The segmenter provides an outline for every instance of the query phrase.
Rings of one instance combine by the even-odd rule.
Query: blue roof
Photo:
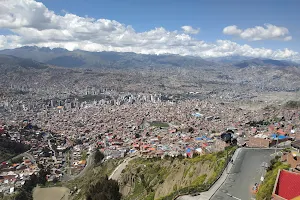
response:
[[[203,136],[201,137],[197,137],[194,139],[199,140],[205,140],[203,139],[207,140],[211,140],[211,138],[206,137],[208,136]]]
[[[199,113],[193,113],[192,115],[197,117],[201,117],[203,115]]]
[[[283,139],[287,138],[287,137],[283,135],[279,135],[278,138],[279,139]]]
[[[271,137],[273,139],[284,139],[288,137],[283,135],[282,135],[272,134]]]

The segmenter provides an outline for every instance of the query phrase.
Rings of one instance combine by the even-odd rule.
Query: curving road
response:
[[[177,200],[240,200],[248,200],[252,199],[251,188],[255,183],[259,183],[261,175],[265,172],[262,166],[263,161],[269,163],[272,158],[271,154],[274,154],[274,149],[257,149],[243,148],[236,151],[233,157],[234,162],[232,165],[230,162],[226,169],[223,173],[219,180],[211,187],[209,191],[201,193],[199,196],[195,196],[187,195],[177,198]]]
[[[226,179],[228,175],[228,173],[231,169],[233,166],[233,164],[231,163],[229,163],[219,179],[216,182],[208,191],[204,192],[197,196],[186,195],[178,197],[177,200],[200,200],[198,199],[205,200],[209,200],[216,192],[224,182]],[[239,149],[237,149],[232,157],[233,160],[235,161],[239,155],[241,151],[240,147]]]
[[[34,157],[30,154],[27,152],[22,153],[24,154],[20,154],[23,155],[23,156],[28,158],[32,161],[31,162],[35,163],[36,161]]]
[[[67,181],[74,180],[74,179],[82,177],[84,175],[91,165],[93,165],[94,159],[93,160],[94,156],[94,153],[92,153],[88,156],[86,164],[83,170],[80,171],[80,173],[74,176],[66,174],[63,177],[63,181]]]
[[[31,161],[31,162],[36,163],[36,161],[34,157],[29,153],[31,151],[29,150],[25,152],[18,155],[14,157],[9,159],[9,160],[14,159],[20,157],[20,156],[29,158]]]
[[[125,158],[123,162],[119,165],[116,168],[109,177],[109,179],[112,179],[117,181],[119,179],[122,172],[126,167],[131,160],[135,159],[135,157],[128,157],[130,158]]]
[[[237,159],[235,163],[225,181],[215,194],[212,196],[211,200],[230,200],[234,199],[238,200],[251,199],[253,198],[251,191],[251,189],[255,183],[260,183],[261,176],[265,173],[265,169],[262,167],[262,163],[266,162],[269,163],[272,158],[271,156],[274,152],[274,149],[242,149],[242,150]]]
[[[72,178],[73,179],[81,177],[85,174],[89,167],[90,166],[93,164],[94,158],[94,153],[92,153],[88,156],[86,164],[83,170],[77,175]]]

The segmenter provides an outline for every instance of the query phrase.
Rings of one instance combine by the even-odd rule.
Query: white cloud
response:
[[[283,27],[279,27],[271,24],[264,24],[265,27],[259,26],[257,26],[253,28],[248,28],[244,30],[238,28],[236,25],[228,26],[223,29],[223,33],[229,35],[235,35],[243,39],[250,40],[250,41],[265,40],[275,40],[273,39],[288,41],[292,39],[292,36],[288,36],[289,32],[287,28]]]
[[[0,49],[9,48],[15,48],[23,46],[19,44],[19,43],[21,39],[19,36],[14,35],[10,35],[4,36],[5,35],[0,35]]]
[[[238,29],[236,25],[231,25],[233,26],[228,26],[223,29],[223,33],[229,35],[238,35],[242,33],[242,30]]]
[[[292,40],[292,36],[288,36],[284,38],[284,41],[288,41]]]
[[[181,27],[184,32],[184,33],[189,34],[198,34],[200,32],[200,28],[194,29],[193,27],[189,26],[183,26]]]
[[[143,32],[138,32],[132,27],[113,20],[103,19],[95,19],[88,17],[82,17],[69,13],[63,15],[59,15],[48,9],[41,3],[31,0],[2,0],[0,4],[0,28],[4,28],[10,30],[15,35],[0,35],[0,49],[13,48],[28,45],[33,45],[53,48],[58,47],[65,48],[69,50],[79,49],[89,51],[107,51],[130,52],[149,54],[162,54],[166,53],[207,57],[213,57],[237,55],[259,57],[264,57],[276,59],[299,59],[299,54],[289,49],[279,50],[274,50],[262,48],[254,48],[248,45],[240,45],[234,42],[226,40],[218,40],[214,43],[209,43],[194,38],[190,35],[199,32],[199,29],[195,29],[189,26],[180,27],[184,30],[183,34],[178,31],[169,31],[162,27],[155,28],[151,30]],[[250,35],[245,37],[254,37],[249,31],[242,31],[235,26],[227,27],[226,32],[236,35]],[[281,35],[275,27],[274,35],[283,37],[284,41],[292,38],[285,34]],[[256,34],[256,37],[263,37]]]

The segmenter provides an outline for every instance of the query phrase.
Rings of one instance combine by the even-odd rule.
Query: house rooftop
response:
[[[277,179],[274,188],[273,195],[278,197],[278,196],[282,198],[280,199],[292,200],[292,199],[297,197],[300,196],[300,174],[298,173],[291,172],[284,170],[280,170],[278,173]]]

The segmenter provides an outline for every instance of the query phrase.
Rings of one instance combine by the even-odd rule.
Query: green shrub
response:
[[[197,177],[192,183],[192,185],[198,186],[202,185],[205,181],[207,177],[207,174],[203,174],[203,175]]]
[[[190,165],[189,167],[184,169],[183,177],[185,178],[189,171],[191,167]]]
[[[145,200],[154,200],[155,194],[156,193],[152,192],[150,194],[146,196]]]
[[[278,173],[280,169],[289,169],[289,165],[285,164],[282,163],[278,161],[276,162],[273,160],[269,169],[270,169],[267,173],[264,181],[259,188],[259,190],[257,194],[256,195],[256,199],[259,200],[267,200],[271,199],[271,197],[274,186],[277,176]]]

